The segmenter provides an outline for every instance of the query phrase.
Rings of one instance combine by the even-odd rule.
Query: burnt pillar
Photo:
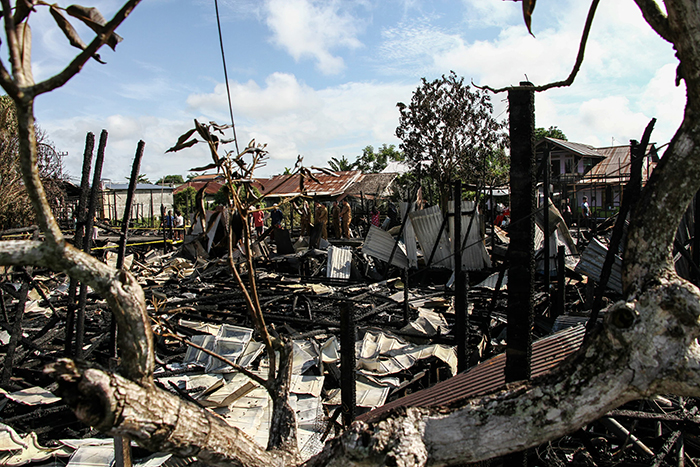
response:
[[[356,413],[356,382],[355,378],[356,370],[355,344],[356,338],[355,323],[353,313],[353,309],[348,302],[343,302],[340,307],[341,317],[341,397],[343,425],[348,428],[354,420]]]
[[[531,374],[531,350],[532,338],[531,331],[534,321],[534,302],[533,298],[535,262],[534,251],[534,214],[536,210],[536,179],[534,133],[534,94],[531,83],[521,82],[519,87],[509,90],[511,159],[510,175],[511,185],[511,222],[509,230],[510,244],[508,252],[509,266],[508,278],[507,337],[505,376],[506,382],[530,379]]]

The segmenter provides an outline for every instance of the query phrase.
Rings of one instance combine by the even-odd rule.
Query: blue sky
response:
[[[468,81],[498,87],[516,84],[526,77],[536,85],[566,78],[573,64],[589,3],[581,0],[539,0],[535,9],[532,38],[522,21],[521,3],[499,0],[218,0],[238,139],[244,145],[251,139],[268,144],[270,161],[257,175],[266,177],[293,166],[299,153],[307,165],[325,165],[328,158],[344,156],[353,161],[366,145],[399,144],[394,132],[398,122],[397,101],[408,102],[421,77],[432,80],[453,70]],[[79,175],[86,132],[109,131],[103,178],[124,183],[139,140],[146,142],[141,171],[153,181],[167,174],[188,174],[188,169],[207,164],[210,159],[203,145],[174,154],[164,154],[180,135],[193,126],[193,118],[227,124],[229,117],[213,0],[144,0],[117,31],[124,39],[115,52],[103,47],[101,54],[107,65],[90,61],[79,75],[55,92],[38,97],[35,108],[37,121],[60,151],[66,151],[65,169],[74,178]],[[573,86],[536,95],[536,127],[558,126],[573,141],[599,146],[628,143],[631,138],[639,139],[651,116],[659,119],[652,139],[661,145],[669,141],[682,119],[685,89],[673,86],[677,62],[671,47],[646,26],[633,0],[602,1],[592,31],[583,67]],[[44,7],[32,16],[34,76],[37,82],[60,70],[75,54]],[[120,6],[118,0],[91,1],[108,19]],[[491,97],[498,119],[506,118],[505,93]],[[80,29],[86,42],[92,37]]]

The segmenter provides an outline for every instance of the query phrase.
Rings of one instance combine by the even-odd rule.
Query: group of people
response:
[[[340,202],[334,201],[330,213],[327,207],[319,201],[315,201],[312,224],[312,212],[308,201],[304,200],[300,205],[292,204],[293,208],[300,217],[300,236],[311,235],[311,226],[320,226],[322,239],[328,239],[328,225],[330,221],[335,238],[350,238],[350,224],[352,220],[352,210],[347,200]],[[266,237],[275,229],[282,228],[282,223],[284,219],[284,215],[277,203],[268,212],[257,204],[251,213],[252,225],[259,240]],[[266,219],[270,220],[270,232],[263,232]]]
[[[162,227],[163,229],[171,239],[178,240],[184,240],[184,218],[180,212],[177,209],[174,216],[172,210],[169,210],[162,220]]]

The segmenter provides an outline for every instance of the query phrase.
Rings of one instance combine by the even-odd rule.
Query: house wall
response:
[[[131,214],[130,219],[140,219],[157,217],[160,218],[161,214],[161,203],[165,206],[166,210],[173,210],[173,195],[172,190],[137,190],[134,194],[134,199],[132,203]],[[124,215],[125,206],[127,195],[127,191],[123,190],[107,190],[103,192],[101,217],[105,219],[121,221]],[[116,217],[115,214],[115,203],[116,205]]]

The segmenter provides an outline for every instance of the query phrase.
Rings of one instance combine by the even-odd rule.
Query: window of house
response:
[[[574,171],[574,159],[572,158],[567,158],[565,161],[565,173],[573,173]]]

